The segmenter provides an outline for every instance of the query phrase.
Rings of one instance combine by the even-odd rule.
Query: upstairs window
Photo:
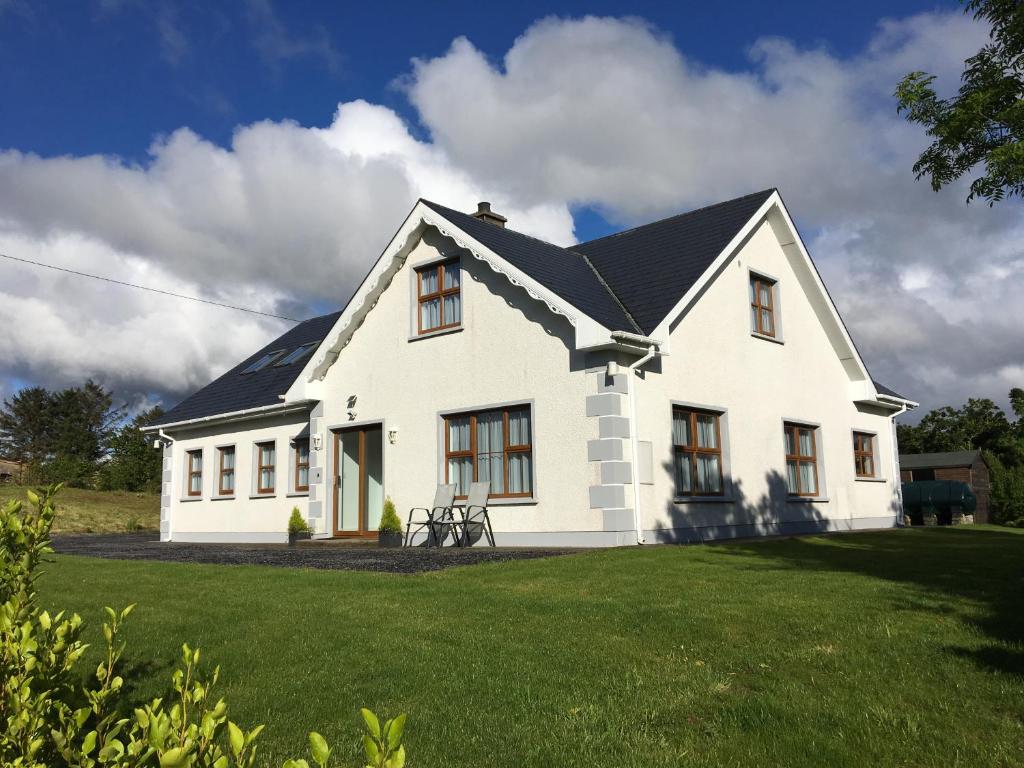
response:
[[[256,444],[257,460],[257,493],[269,495],[275,493],[276,449],[274,442]]]
[[[234,495],[235,485],[235,448],[231,446],[219,448],[220,460],[218,488],[219,495],[226,496]]]
[[[817,429],[809,426],[788,423],[784,424],[786,452],[787,488],[790,495],[804,497],[818,496],[817,442]]]
[[[295,460],[294,475],[295,492],[309,492],[309,472],[310,458],[309,447],[310,443],[308,438],[303,439],[296,439],[294,445],[294,456]]]
[[[256,372],[269,366],[286,354],[287,350],[277,350],[264,354],[244,369],[242,370],[241,374],[247,374]]]
[[[713,412],[674,407],[672,430],[676,487],[677,496],[710,496],[723,494],[722,452],[720,414]]]
[[[875,434],[854,431],[853,436],[853,446],[856,477],[861,478],[876,478],[875,449]]]
[[[490,481],[490,497],[528,497],[532,495],[532,428],[530,408],[526,405],[448,416],[445,420],[445,456],[446,482],[456,484],[456,497],[465,498],[471,482]]]
[[[202,450],[193,450],[187,452],[187,495],[190,497],[197,497],[202,495],[202,473],[203,455]]]
[[[751,319],[751,330],[758,334],[770,337],[776,337],[776,282],[768,278],[751,273],[749,294]]]
[[[458,259],[428,266],[417,270],[418,333],[423,334],[459,326],[461,322],[461,273]]]

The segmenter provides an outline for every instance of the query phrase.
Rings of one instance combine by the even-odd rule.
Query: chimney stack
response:
[[[482,221],[504,228],[507,221],[507,218],[497,213],[492,211],[489,202],[482,201],[478,203],[478,210],[471,215]]]

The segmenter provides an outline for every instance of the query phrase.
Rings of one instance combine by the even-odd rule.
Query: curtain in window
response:
[[[191,455],[190,480],[190,492],[196,494],[201,492],[202,453],[196,453]]]
[[[509,412],[509,444],[513,446],[526,445],[531,445],[531,435],[530,414],[529,409],[522,409]]]
[[[426,295],[438,292],[438,274],[436,269],[432,268],[419,273],[420,279],[420,295]]]
[[[800,482],[801,488],[804,494],[815,495],[817,491],[815,465],[811,462],[800,462],[799,468],[800,476]]]
[[[675,464],[675,468],[676,486],[679,493],[684,493],[688,494],[693,492],[693,484],[692,469],[689,455],[681,452],[676,452],[674,456]]]
[[[466,457],[455,457],[448,460],[448,482],[456,484],[456,495],[461,496],[465,496],[468,492],[470,484],[472,481],[472,458],[468,456]]]
[[[797,494],[799,490],[797,475],[797,462],[793,461],[787,461],[787,491],[792,494]]]
[[[759,282],[760,290],[760,304],[763,306],[771,306],[771,286],[763,282]]]
[[[431,299],[420,304],[421,321],[421,330],[427,330],[437,327],[441,324],[440,315],[441,308],[440,299]]]
[[[526,494],[532,492],[531,463],[531,452],[514,452],[509,454],[509,486],[508,493],[513,494]]]
[[[722,489],[721,484],[721,473],[719,463],[719,456],[712,454],[696,454],[697,476],[697,480],[698,488],[701,493],[720,493]]]
[[[452,262],[444,266],[444,290],[452,289],[460,286],[460,268],[458,262]]]
[[[814,444],[812,431],[807,429],[799,429],[799,452],[801,456],[814,456]]]
[[[701,448],[718,448],[717,440],[716,417],[710,414],[702,414],[698,413],[696,417],[697,425],[697,445]]]
[[[221,490],[227,492],[234,491],[234,478],[235,456],[234,450],[226,450],[222,452],[222,459]]]
[[[690,420],[688,412],[674,412],[673,417],[673,443],[676,445],[684,445],[688,446],[692,444],[692,437],[690,434]]]
[[[443,297],[444,307],[444,324],[449,325],[461,322],[461,294],[452,294]],[[440,319],[436,324],[440,325]]]
[[[490,481],[490,494],[497,494],[504,493],[504,469],[503,465],[504,449],[504,424],[503,413],[499,411],[479,414],[477,418],[477,452],[476,456],[477,470],[477,478],[479,482]]]
[[[451,417],[447,420],[449,432],[449,447],[449,452],[467,451],[471,450],[470,435],[470,419],[467,415],[466,417]]]

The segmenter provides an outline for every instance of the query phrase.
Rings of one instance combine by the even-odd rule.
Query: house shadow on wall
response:
[[[654,530],[654,542],[659,543],[694,543],[737,538],[821,533],[830,530],[833,524],[822,514],[819,503],[794,499],[789,493],[785,477],[774,469],[765,474],[765,492],[755,498],[745,492],[743,480],[727,475],[723,477],[724,494],[722,498],[708,501],[671,501],[665,506],[669,526]],[[674,468],[672,462],[662,462],[662,467],[674,483]]]

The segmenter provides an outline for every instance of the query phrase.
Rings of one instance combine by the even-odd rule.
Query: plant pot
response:
[[[288,546],[295,546],[298,540],[307,540],[311,538],[311,534],[307,531],[308,532],[290,533],[288,535]]]
[[[396,532],[391,531],[387,532],[380,532],[379,534],[378,543],[379,547],[388,548],[398,548],[402,546],[403,540],[403,536],[401,532]]]

